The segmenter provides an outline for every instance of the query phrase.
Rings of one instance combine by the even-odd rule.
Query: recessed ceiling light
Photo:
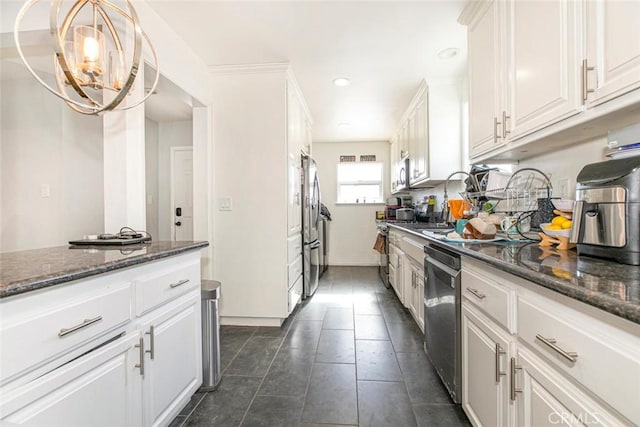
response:
[[[340,122],[342,123],[338,123],[338,127],[343,128],[349,127],[351,124],[347,122]]]
[[[333,80],[334,85],[340,87],[344,87],[350,85],[350,79],[342,77],[343,78],[337,78]]]
[[[438,58],[443,59],[450,59],[458,55],[459,53],[459,49],[455,48],[448,48],[441,51],[437,54]]]

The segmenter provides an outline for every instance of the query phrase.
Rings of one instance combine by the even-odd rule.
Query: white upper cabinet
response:
[[[468,28],[469,94],[470,113],[469,118],[469,132],[470,156],[473,157],[503,145],[502,133],[499,129],[498,117],[501,109],[502,68],[500,10],[498,1],[484,3],[471,3],[476,6],[482,5],[480,10],[475,11]]]
[[[534,150],[521,151],[540,154],[553,150],[555,145],[537,142],[553,137],[557,139],[583,141],[585,124],[590,121],[593,136],[602,135],[611,129],[637,123],[637,115],[628,107],[640,104],[640,3],[636,0],[588,0],[584,1],[566,0],[486,0],[468,2],[458,20],[468,27],[469,71],[469,154],[473,162],[501,158],[518,159],[517,150],[535,142]]]
[[[581,109],[580,90],[580,3],[572,0],[518,0],[503,3],[506,7],[507,73],[507,101],[501,116],[498,120],[504,130],[501,137],[513,140],[570,116],[579,113]]]
[[[586,30],[587,54],[583,72],[587,76],[584,95],[588,107],[592,107],[631,91],[640,87],[640,2],[633,0],[607,1],[602,0],[591,0],[586,2]]]

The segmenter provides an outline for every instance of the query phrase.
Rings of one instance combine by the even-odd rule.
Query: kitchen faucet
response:
[[[455,171],[449,175],[446,179],[444,183],[444,195],[442,211],[442,222],[446,224],[448,223],[449,210],[448,199],[447,186],[449,181],[454,175],[459,174],[463,174],[467,175],[467,177],[471,178],[471,175],[465,171]]]

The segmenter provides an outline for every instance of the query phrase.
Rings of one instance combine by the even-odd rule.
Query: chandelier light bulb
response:
[[[85,62],[94,63],[98,60],[99,56],[99,49],[98,42],[95,38],[91,37],[86,37],[84,40],[84,49],[83,47],[84,54],[84,58]]]
[[[56,84],[51,86],[31,67],[22,50],[20,43],[20,26],[25,16],[34,5],[44,0],[27,0],[17,15],[14,27],[14,38],[19,56],[30,73],[49,91],[61,99],[76,112],[87,115],[95,115],[114,110],[125,110],[136,107],[146,101],[159,82],[159,67],[156,53],[147,35],[140,26],[137,14],[130,0],[76,0],[74,4],[61,0],[50,0],[49,32],[52,40],[53,72]],[[151,93],[133,96],[129,103],[124,102],[131,93],[142,63],[142,51],[145,46],[150,51],[155,71],[155,78]]]

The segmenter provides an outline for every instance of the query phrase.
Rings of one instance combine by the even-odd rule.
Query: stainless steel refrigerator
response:
[[[317,288],[319,279],[320,254],[321,238],[318,231],[320,219],[320,194],[319,183],[317,173],[317,167],[315,162],[310,156],[302,156],[302,194],[303,198],[302,219],[303,263],[303,281],[304,287],[303,298],[307,298],[313,294]]]

